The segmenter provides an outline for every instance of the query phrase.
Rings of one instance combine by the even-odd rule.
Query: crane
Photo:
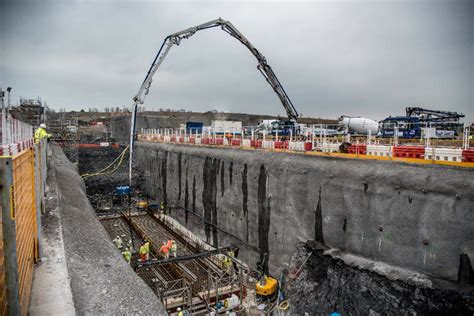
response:
[[[406,107],[406,117],[419,116],[422,121],[433,122],[459,122],[459,119],[465,117],[465,115],[460,113],[454,112],[444,111],[430,110],[418,107]]]
[[[296,121],[299,115],[297,111],[283,87],[264,56],[250,42],[242,33],[235,28],[231,22],[219,18],[169,35],[165,38],[156,56],[151,65],[139,90],[133,99],[135,104],[143,104],[145,98],[148,93],[152,82],[152,78],[170,50],[175,45],[179,45],[181,40],[189,38],[199,31],[216,27],[221,27],[221,29],[239,41],[254,55],[258,62],[257,68],[262,74],[278,96],[290,120]]]

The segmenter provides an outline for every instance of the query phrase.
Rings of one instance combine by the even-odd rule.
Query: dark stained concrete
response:
[[[222,246],[233,243],[240,244],[242,258],[252,264],[259,260],[262,252],[268,250],[270,271],[277,272],[289,263],[298,241],[317,239],[331,248],[338,248],[342,252],[454,281],[458,278],[461,254],[465,253],[472,260],[474,256],[474,170],[432,165],[414,165],[399,163],[331,158],[269,152],[138,142],[135,165],[143,171],[147,193],[159,201],[167,201],[173,217],[210,243]],[[186,187],[187,181],[192,202],[186,202],[186,194],[180,194],[180,188]],[[218,181],[222,181],[226,184],[220,188]],[[189,208],[185,213],[184,208],[187,203]],[[217,194],[217,187],[224,191]]]

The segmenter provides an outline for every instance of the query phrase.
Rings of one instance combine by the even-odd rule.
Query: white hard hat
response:
[[[42,128],[46,128],[46,126],[43,122],[42,124],[40,124],[41,129]]]
[[[182,310],[181,309],[179,306],[177,309],[178,312]]]

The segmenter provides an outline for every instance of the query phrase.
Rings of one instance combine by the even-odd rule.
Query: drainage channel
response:
[[[207,314],[214,311],[213,307],[217,302],[232,298],[234,303],[236,296],[240,303],[245,295],[245,288],[247,284],[244,269],[228,271],[222,264],[222,254],[185,259],[204,252],[198,245],[193,244],[160,220],[159,216],[148,213],[136,211],[129,217],[123,214],[118,214],[102,216],[98,216],[100,221],[112,239],[119,235],[126,246],[130,244],[130,232],[133,237],[133,246],[132,266],[136,272],[154,292],[164,305],[172,316],[176,312],[178,307],[194,315]],[[181,259],[176,262],[168,263],[159,263],[164,258],[159,252],[160,245],[170,239],[176,240],[177,248],[177,257]],[[141,266],[136,255],[141,244],[146,239],[150,241],[150,261],[158,263],[145,266]],[[228,308],[220,309],[219,312],[228,311],[240,311],[241,303],[230,306],[227,302]]]

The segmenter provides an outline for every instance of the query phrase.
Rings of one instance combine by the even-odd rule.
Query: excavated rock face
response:
[[[448,286],[428,288],[414,285],[398,280],[390,280],[385,277],[374,272],[347,265],[341,260],[323,254],[323,250],[317,250],[308,243],[299,247],[293,258],[295,263],[292,272],[294,273],[308,255],[312,253],[306,263],[295,278],[288,281],[286,292],[290,305],[290,314],[302,315],[306,312],[312,315],[329,314],[336,311],[343,315],[377,315],[381,314],[438,315],[471,315],[474,311],[474,286],[455,284]]]
[[[129,184],[129,179],[128,175],[129,169],[129,152],[127,151],[119,166],[120,159],[115,162],[108,170],[116,169],[115,171],[101,176],[86,177],[84,180],[87,188],[87,194],[92,205],[96,207],[99,200],[111,197],[116,186]],[[93,174],[103,169],[108,166],[117,159],[124,149],[124,147],[117,148],[111,147],[103,147],[99,148],[79,148],[79,155],[78,167],[80,175],[89,174]],[[133,186],[133,190],[140,190],[140,185],[143,181],[143,176],[139,171],[134,168]]]

